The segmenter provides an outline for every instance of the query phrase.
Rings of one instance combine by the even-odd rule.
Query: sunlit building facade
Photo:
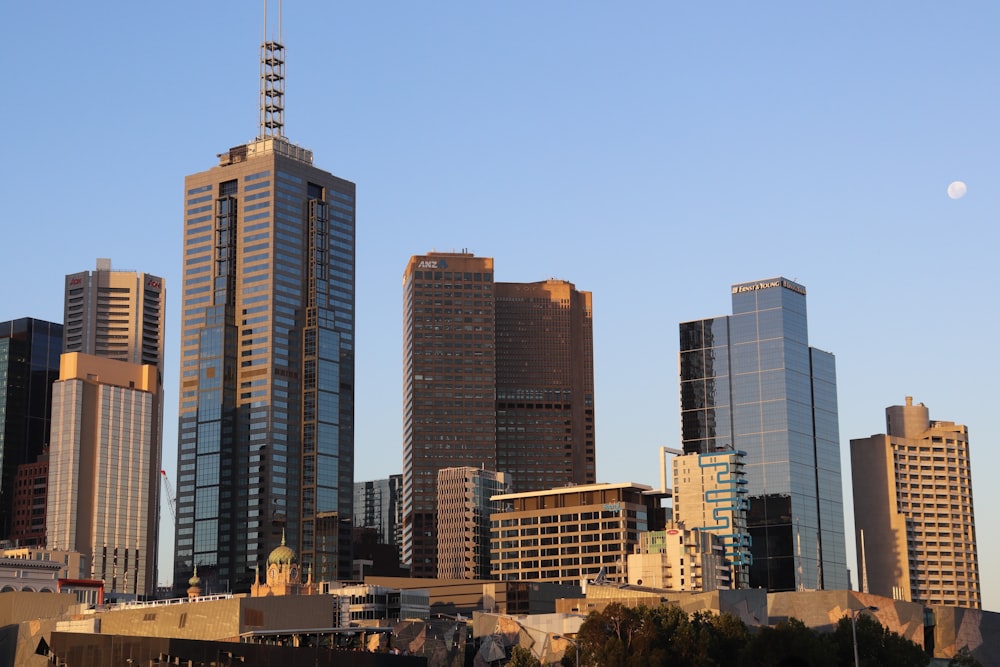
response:
[[[78,352],[141,365],[155,365],[159,370],[162,378],[164,356],[165,294],[163,278],[151,274],[129,270],[116,270],[112,268],[111,259],[97,259],[97,269],[66,275],[65,282],[64,323],[65,331],[63,352]]]
[[[490,516],[503,508],[502,503],[492,500],[493,496],[510,492],[509,475],[480,468],[461,467],[439,469],[437,482],[438,494],[438,579],[489,579],[491,575],[490,536]]]
[[[493,258],[477,257],[468,252],[448,253],[434,252],[411,258],[404,273],[403,470],[404,491],[403,562],[409,564],[414,577],[437,577],[437,472],[444,467],[471,467],[509,473],[513,491],[531,491],[569,484],[593,483],[596,479],[591,293],[577,291],[572,283],[556,279],[532,283],[495,283]]]
[[[156,588],[159,471],[160,467],[159,428],[161,395],[156,365],[141,365],[78,353],[67,353],[62,356],[59,380],[54,384],[46,528],[47,548],[83,553],[93,567],[91,578],[103,580],[108,593],[132,597],[151,596]]]
[[[748,502],[747,521],[752,557],[748,585],[775,591],[848,588],[841,480],[835,364],[833,355],[810,347],[807,333],[806,288],[782,277],[732,285],[732,315],[680,324],[680,358],[682,445],[685,453],[707,453],[731,450],[744,451]]]
[[[178,462],[175,590],[184,590],[195,564],[204,590],[248,591],[256,568],[286,535],[303,564],[329,563],[346,579],[351,572],[350,523],[353,506],[355,237],[355,185],[314,166],[311,152],[275,135],[262,137],[221,154],[217,167],[186,177]],[[317,522],[336,528],[317,540]]]
[[[906,398],[905,405],[886,408],[887,433],[850,441],[856,539],[862,591],[922,604],[981,608],[980,582],[968,434],[968,427],[948,421],[931,420],[925,404],[914,405],[911,397]]]

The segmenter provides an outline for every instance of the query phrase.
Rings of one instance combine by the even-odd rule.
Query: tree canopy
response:
[[[660,665],[675,667],[697,667],[719,665],[778,667],[830,667],[853,664],[854,657],[851,618],[845,615],[832,633],[820,633],[809,628],[795,618],[771,626],[752,629],[737,617],[728,614],[716,615],[706,611],[689,614],[676,607],[667,606],[632,608],[613,602],[602,611],[591,613],[578,631],[575,647],[571,647],[563,659],[563,666],[575,667],[578,648],[580,667],[652,667]],[[861,613],[857,619],[858,652],[861,665],[921,667],[929,664],[929,658],[920,646],[880,625],[874,617]]]

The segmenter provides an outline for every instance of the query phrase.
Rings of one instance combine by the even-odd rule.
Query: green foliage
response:
[[[856,620],[858,655],[861,667],[877,667],[894,665],[919,667],[928,666],[930,659],[919,645],[885,628],[870,614],[860,613]],[[839,621],[835,630],[830,636],[832,647],[841,663],[852,665],[854,660],[852,625],[850,616],[845,616]]]
[[[541,667],[539,660],[535,658],[530,649],[519,646],[514,646],[511,657],[506,666],[507,667]]]
[[[689,615],[676,607],[668,606],[630,608],[614,602],[602,612],[592,612],[577,633],[580,667],[651,667],[661,665],[676,667],[693,667],[731,665],[742,667],[834,667],[840,665],[853,665],[853,640],[850,617],[841,620],[833,633],[821,634],[807,627],[797,619],[782,621],[773,626],[750,630],[739,618],[726,614],[717,616],[705,611]],[[929,664],[929,659],[918,645],[884,628],[872,616],[860,614],[857,621],[859,656],[862,665],[921,667]],[[571,648],[563,659],[563,666],[576,666],[576,653]],[[979,664],[958,662],[960,666]]]
[[[948,662],[948,667],[983,667],[982,663],[972,655],[968,647],[964,647]]]

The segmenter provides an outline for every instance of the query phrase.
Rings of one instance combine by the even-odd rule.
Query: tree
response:
[[[877,619],[868,614],[857,614],[856,623],[858,653],[860,665],[872,667],[894,665],[921,667],[929,665],[930,659],[921,646],[882,626]],[[851,616],[845,616],[839,621],[835,630],[829,637],[831,648],[842,664],[853,664],[854,657],[854,643]]]
[[[983,667],[982,663],[974,657],[967,646],[961,649],[948,663],[948,667]]]
[[[515,646],[512,651],[511,658],[507,663],[507,667],[541,667],[539,660],[535,658],[530,649],[519,646]]]
[[[839,664],[826,648],[818,634],[806,627],[801,620],[790,618],[770,627],[759,628],[739,654],[739,665],[749,667],[753,666],[770,667],[795,667],[799,666],[820,667],[832,667]]]

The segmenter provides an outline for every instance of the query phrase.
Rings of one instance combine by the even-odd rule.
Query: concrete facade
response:
[[[598,576],[603,570],[608,581],[624,583],[628,580],[625,571],[627,555],[635,551],[642,533],[664,527],[664,512],[658,505],[663,495],[642,484],[621,483],[561,487],[544,491],[509,494],[493,497],[506,507],[493,515],[491,540],[493,577],[505,581],[530,581],[572,584]]]
[[[979,571],[967,427],[950,422],[930,420],[928,408],[907,397],[905,405],[886,408],[887,434],[851,440],[851,453],[858,560],[862,590],[887,597],[926,604],[979,608],[981,604]]]
[[[491,574],[490,521],[492,514],[502,508],[501,503],[490,498],[510,491],[509,478],[505,473],[470,467],[445,468],[438,471],[438,579],[489,579]]]
[[[81,552],[93,567],[87,579],[104,579],[108,595],[151,596],[155,590],[159,496],[161,388],[157,366],[137,364],[73,352],[62,355],[59,380],[54,384],[46,530],[49,549]]]

